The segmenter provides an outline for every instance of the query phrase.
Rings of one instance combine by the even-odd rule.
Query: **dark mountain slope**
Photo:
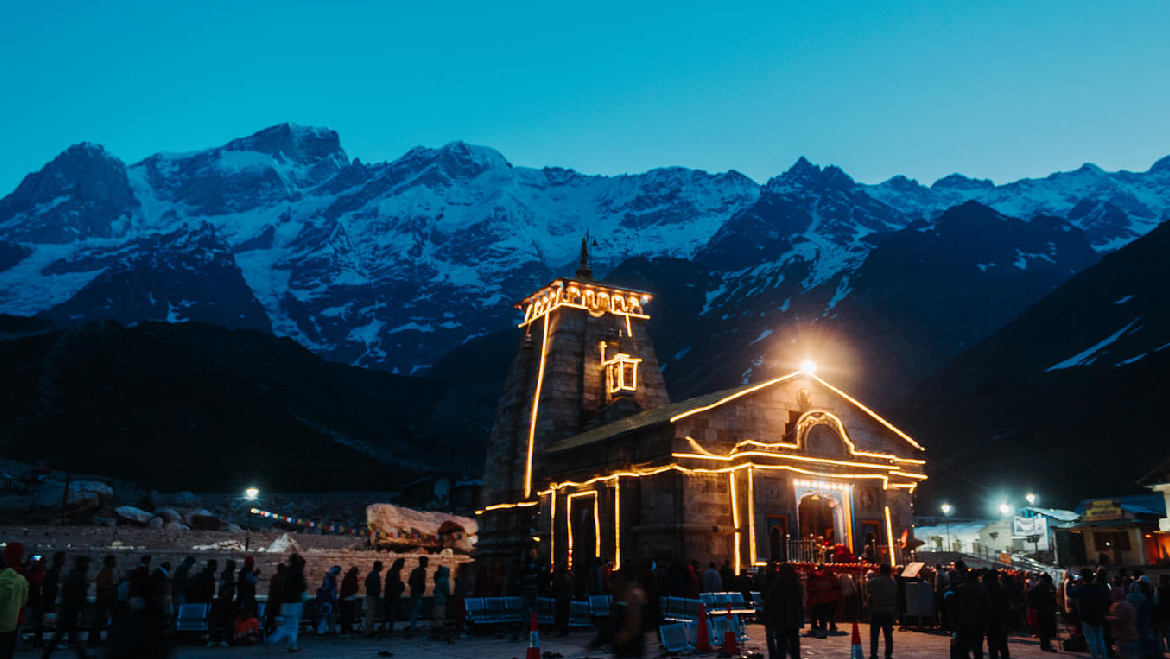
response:
[[[411,464],[418,453],[414,427],[428,415],[443,386],[437,382],[368,371],[324,361],[291,340],[249,330],[231,331],[199,323],[144,323],[132,328],[109,322],[0,341],[0,368],[6,376],[0,399],[0,442],[7,456],[25,460],[49,460],[57,467],[110,475],[160,489],[236,490],[251,484],[284,491],[363,489],[390,489],[421,470]]]
[[[1140,491],[1133,481],[1169,452],[1160,415],[1170,404],[1170,386],[1164,377],[1170,364],[1170,224],[1164,224],[1085,270],[977,346],[929,378],[899,404],[893,416],[928,445],[934,478],[923,487],[928,498],[967,496],[986,500],[989,489],[1007,488],[1018,497],[1029,487],[1041,493],[1049,503],[1071,505],[1080,497]],[[981,487],[951,478],[957,471]],[[1093,482],[1095,492],[1084,491],[1086,482]]]

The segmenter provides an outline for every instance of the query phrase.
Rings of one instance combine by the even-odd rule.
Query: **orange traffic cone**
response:
[[[697,632],[695,647],[696,651],[706,652],[711,650],[708,628],[708,623],[705,605],[700,603]]]
[[[526,655],[526,659],[541,659],[539,639],[539,629],[537,615],[536,611],[533,611],[531,620],[529,646]]]
[[[737,657],[740,653],[736,634],[732,627],[734,620],[732,611],[729,604],[723,644],[721,651],[722,654],[733,657]]]
[[[851,652],[850,659],[864,659],[864,657],[859,630],[858,623],[854,620],[852,631]]]

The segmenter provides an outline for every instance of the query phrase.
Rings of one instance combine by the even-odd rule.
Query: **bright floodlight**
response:
[[[1025,498],[1030,505],[1035,503],[1036,497],[1037,496],[1033,493],[1028,493]]]
[[[817,370],[817,365],[815,361],[810,360],[806,360],[802,362],[801,371],[808,374],[815,374]]]
[[[999,507],[1000,512],[1005,515],[1010,514],[1011,510],[1010,506],[1006,503],[1002,503]]]
[[[941,509],[944,514],[948,514],[951,512],[952,508],[950,504],[945,503],[941,505]]]
[[[255,487],[250,487],[245,490],[245,498],[249,500],[254,500],[258,498],[259,493],[259,489]]]

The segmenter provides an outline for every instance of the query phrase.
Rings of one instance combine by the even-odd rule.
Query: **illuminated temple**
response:
[[[575,278],[560,278],[521,301],[523,334],[504,386],[487,453],[478,558],[509,561],[534,546],[543,563],[586,565],[596,557],[620,564],[645,558],[731,562],[740,570],[775,560],[810,560],[810,545],[843,544],[855,554],[880,561],[898,561],[901,535],[911,524],[913,490],[925,478],[922,446],[859,402],[809,371],[800,372],[674,403],[670,402],[647,329],[650,294],[593,281],[582,248],[582,264]]]

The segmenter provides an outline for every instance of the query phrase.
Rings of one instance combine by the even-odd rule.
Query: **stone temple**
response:
[[[487,452],[477,560],[509,561],[534,548],[543,564],[587,565],[596,558],[621,564],[646,558],[731,562],[739,572],[772,560],[818,561],[824,545],[840,545],[873,561],[900,562],[904,535],[911,524],[913,494],[924,476],[923,446],[858,401],[811,372],[800,372],[671,403],[647,330],[651,294],[593,281],[583,243],[581,266],[575,278],[560,278],[521,301],[523,334],[504,386]]]

